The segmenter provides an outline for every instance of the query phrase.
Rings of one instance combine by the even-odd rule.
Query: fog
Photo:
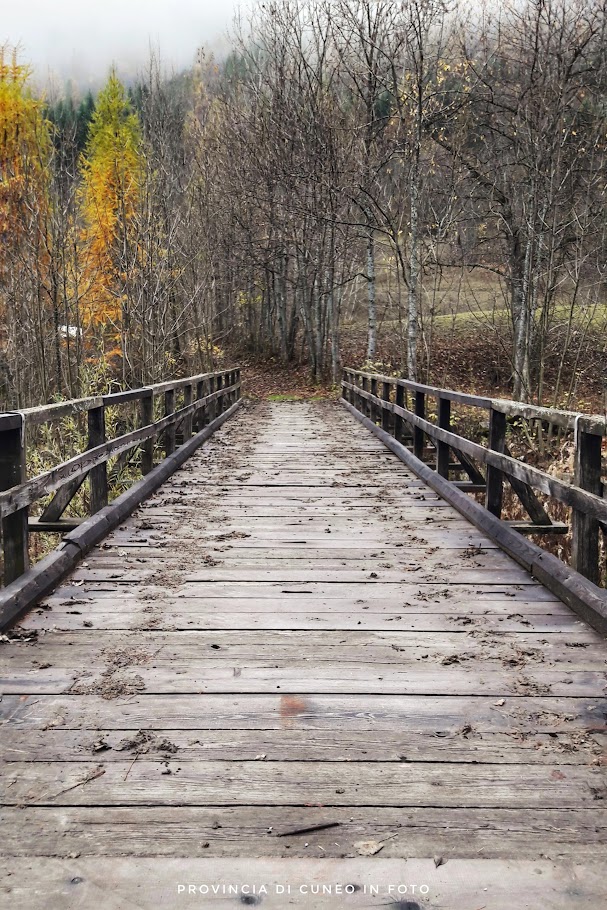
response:
[[[225,36],[232,20],[238,0],[106,0],[78,0],[24,0],[10,4],[4,0],[0,23],[0,44],[20,45],[20,60],[32,65],[38,83],[61,83],[70,79],[82,87],[90,85],[95,86],[104,79],[113,62],[124,78],[134,75],[149,56],[150,46],[158,51],[167,68],[179,70],[193,61],[197,49],[201,46],[220,52],[226,44]]]

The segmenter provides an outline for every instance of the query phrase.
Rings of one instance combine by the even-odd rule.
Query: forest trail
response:
[[[607,903],[604,869],[607,820],[605,661],[604,640],[418,479],[366,429],[335,403],[276,402],[247,405],[191,458],[0,645],[2,796],[4,865],[1,891],[14,908],[137,907],[344,906],[335,893],[309,896],[309,881],[357,885],[346,906],[417,906],[436,910],[597,909]],[[230,895],[220,889],[234,882],[267,887],[267,893]],[[191,882],[218,887],[217,897],[178,891]],[[388,892],[389,880],[410,889]],[[292,885],[290,897],[276,887]]]

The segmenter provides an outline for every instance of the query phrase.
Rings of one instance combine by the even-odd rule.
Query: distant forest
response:
[[[588,360],[600,382],[607,316],[607,45],[605,0],[502,0],[476,10],[431,0],[319,0],[267,0],[234,30],[231,53],[221,63],[201,53],[190,71],[168,77],[154,58],[135,85],[124,86],[113,69],[100,93],[51,99],[35,95],[27,63],[8,46],[0,55],[0,407],[13,408],[206,370],[239,352],[292,364],[307,363],[315,381],[337,381],[345,350],[359,362],[423,380],[440,368],[448,328],[455,340],[487,331],[495,356],[508,365],[500,380],[516,399],[562,404]],[[349,340],[355,328],[364,341],[355,351]]]

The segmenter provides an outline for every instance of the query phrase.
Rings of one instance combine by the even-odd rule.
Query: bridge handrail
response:
[[[457,469],[467,473],[472,482],[458,485],[469,492],[485,492],[485,508],[500,519],[503,508],[503,484],[506,477],[532,521],[517,528],[527,533],[566,532],[567,527],[552,521],[541,502],[535,495],[534,490],[572,508],[572,564],[574,569],[597,585],[600,580],[599,547],[600,532],[607,527],[607,501],[603,496],[602,471],[602,439],[606,432],[605,419],[574,412],[554,410],[501,399],[485,398],[417,383],[408,380],[346,368],[343,372],[342,395],[344,400],[402,442],[406,423],[411,429],[413,454],[423,462],[426,438],[430,439],[436,450],[436,472],[448,480],[455,466],[450,463],[450,451],[454,452],[459,460]],[[568,483],[511,456],[506,445],[507,417],[546,421],[574,432],[574,483]],[[451,402],[488,410],[488,445],[484,446],[459,434],[452,426]],[[438,412],[436,424],[426,418],[426,396],[436,398]],[[407,392],[413,392],[413,410],[408,407]],[[486,466],[486,477],[479,471],[474,462]]]
[[[108,484],[107,465],[110,458],[124,456],[137,446],[141,446],[140,467],[143,477],[153,470],[155,440],[162,433],[165,460],[177,449],[177,430],[181,428],[180,446],[188,442],[194,432],[199,432],[231,408],[240,398],[240,369],[231,369],[206,373],[111,394],[71,400],[0,415],[0,514],[4,560],[3,582],[5,586],[19,578],[28,569],[28,533],[35,531],[71,531],[79,521],[61,517],[87,477],[90,481],[90,514],[94,515],[108,505]],[[88,419],[88,445],[85,451],[30,479],[26,475],[26,429],[86,411]],[[129,402],[139,402],[139,428],[108,439],[106,434],[105,408]],[[56,493],[37,520],[29,520],[29,506],[51,493]],[[164,397],[164,416],[154,420],[154,398],[159,395]],[[176,392],[183,392],[181,407],[176,406]]]
[[[537,420],[570,430],[581,429],[585,432],[602,436],[607,435],[607,419],[600,415],[590,415],[580,412],[545,407],[511,400],[475,395],[445,388],[427,385],[396,377],[355,370],[348,368],[343,371],[352,376],[373,378],[380,382],[386,381],[392,384],[396,384],[404,389],[433,397],[487,410],[492,409],[511,417],[519,417],[529,420]]]
[[[28,427],[39,425],[82,412],[86,412],[101,406],[117,405],[168,391],[178,391],[221,374],[209,372],[177,380],[166,381],[137,388],[102,395],[62,401],[50,404],[26,408],[19,412],[25,416]],[[0,431],[7,425],[9,420],[15,416],[11,413],[0,415]]]

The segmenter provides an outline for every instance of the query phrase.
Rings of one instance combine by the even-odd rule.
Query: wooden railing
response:
[[[606,432],[605,419],[574,412],[544,408],[508,400],[481,397],[420,384],[403,379],[346,369],[343,374],[342,389],[343,399],[400,442],[409,442],[414,455],[422,462],[432,458],[436,472],[448,481],[454,473],[466,473],[468,480],[454,483],[459,489],[474,493],[485,492],[485,508],[497,518],[502,518],[504,481],[508,481],[530,518],[530,522],[509,522],[519,532],[540,534],[568,532],[568,525],[552,520],[535,491],[572,508],[572,567],[595,584],[600,583],[599,544],[600,533],[607,529],[607,501],[603,497],[601,473],[602,440]],[[510,417],[540,422],[572,432],[575,451],[574,483],[568,483],[511,456],[506,443],[507,422]],[[452,403],[487,411],[487,447],[462,436],[452,426]],[[436,422],[428,419],[428,397],[436,400]]]
[[[63,514],[87,478],[90,484],[89,507],[92,516],[108,506],[108,459],[126,460],[138,446],[140,472],[145,476],[153,470],[155,447],[158,440],[162,443],[164,458],[171,456],[179,445],[184,445],[191,437],[216,421],[240,399],[240,369],[222,370],[108,395],[72,400],[0,415],[0,513],[4,559],[3,582],[6,587],[28,570],[28,534],[35,531],[70,532],[80,523],[80,519],[62,519]],[[32,428],[77,415],[86,411],[88,427],[87,447],[85,451],[33,478],[26,478],[26,432]],[[106,408],[133,402],[139,409],[137,429],[108,439],[106,432]],[[54,493],[38,518],[30,518],[29,511],[33,504]],[[154,419],[159,401],[162,417]]]

